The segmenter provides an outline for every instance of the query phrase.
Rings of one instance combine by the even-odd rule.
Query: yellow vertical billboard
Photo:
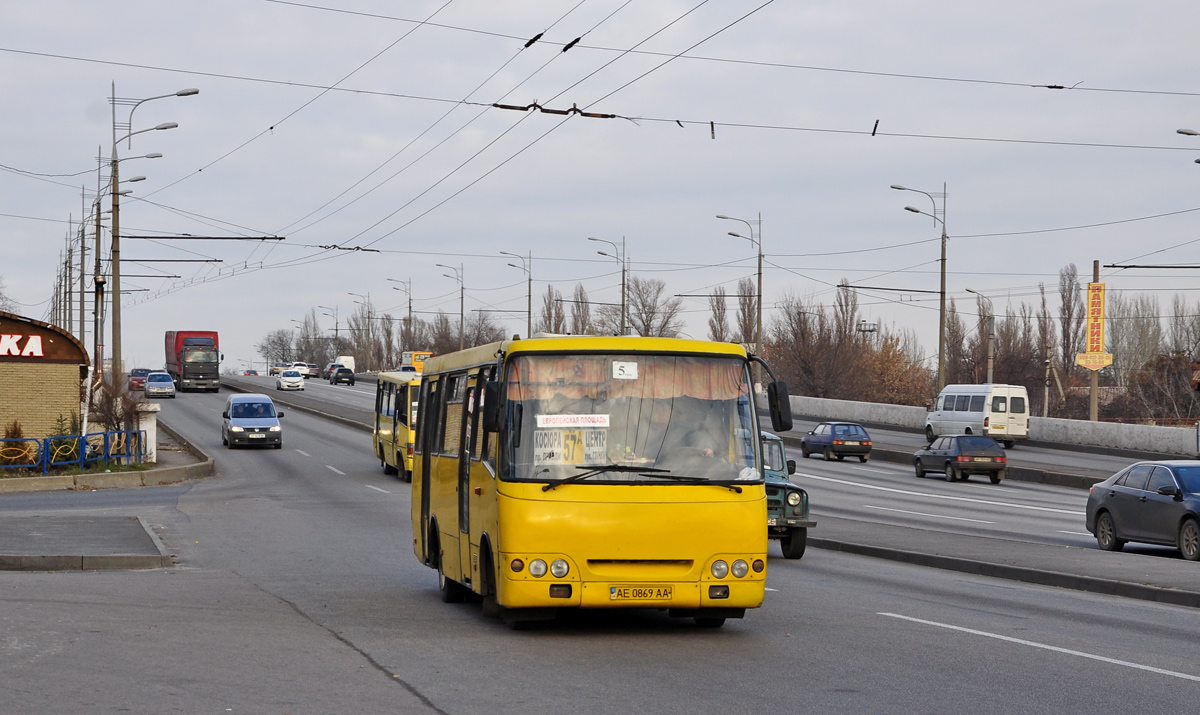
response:
[[[1105,283],[1089,283],[1087,287],[1085,352],[1076,354],[1076,363],[1082,367],[1095,371],[1111,365],[1113,361],[1113,354],[1105,352],[1104,322],[1105,318]]]

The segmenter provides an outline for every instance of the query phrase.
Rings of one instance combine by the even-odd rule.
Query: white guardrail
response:
[[[1194,429],[1186,428],[1123,424],[1052,418],[1031,417],[1029,439],[1042,442],[1087,446],[1093,446],[1194,457],[1200,453],[1200,424]],[[924,407],[903,406],[795,396],[790,396],[793,414],[836,420],[882,424],[923,431],[927,413]]]

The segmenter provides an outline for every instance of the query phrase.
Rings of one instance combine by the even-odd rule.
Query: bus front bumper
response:
[[[687,582],[658,581],[654,582],[591,582],[547,580],[507,580],[500,595],[501,605],[513,607],[651,608],[683,609],[710,608],[755,608],[763,604],[765,581],[761,579],[741,579],[727,578],[719,581]]]

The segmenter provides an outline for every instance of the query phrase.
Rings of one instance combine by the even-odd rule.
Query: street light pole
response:
[[[350,292],[347,294],[361,298],[366,302],[361,304],[366,310],[367,321],[366,330],[366,351],[364,371],[370,371],[372,364],[372,355],[374,346],[372,332],[372,309],[369,294],[365,295]]]
[[[749,240],[757,249],[757,284],[755,342],[755,353],[761,356],[763,349],[762,337],[763,331],[763,274],[762,270],[763,256],[761,237],[761,213],[759,213],[757,221],[758,227],[758,234],[756,239],[754,228],[750,221],[730,216],[718,215],[718,219],[739,221],[746,224],[750,232],[750,237],[744,236],[730,231],[728,235]]]
[[[621,298],[620,321],[620,335],[624,336],[627,331],[627,305],[626,298],[627,294],[626,269],[625,237],[623,236],[620,248],[612,241],[590,237],[587,240],[606,243],[614,247],[613,248],[615,255],[600,251],[596,252],[600,255],[616,259],[620,265],[621,271]]]
[[[460,264],[459,268],[443,264],[436,264],[437,266],[449,269],[455,271],[455,275],[451,276],[447,274],[444,276],[454,278],[460,283],[460,312],[459,341],[459,351],[463,350],[465,345],[464,317],[465,313],[464,309],[465,303],[465,291],[463,279],[464,267]]]
[[[408,315],[405,331],[404,342],[405,349],[412,349],[411,341],[412,321],[412,305],[411,278],[407,282],[392,278],[388,278],[389,281],[399,283],[404,287],[403,289],[395,287],[392,289],[405,291],[407,297]]]
[[[532,337],[533,333],[532,328],[532,276],[531,272],[532,262],[532,256],[530,251],[528,258],[510,252],[500,251],[501,254],[517,258],[522,261],[522,265],[518,266],[509,262],[508,266],[521,268],[527,275],[527,330],[526,337]]]
[[[905,207],[905,210],[929,216],[935,220],[935,225],[941,223],[941,246],[940,269],[938,351],[938,388],[939,394],[945,386],[946,379],[945,372],[946,308],[946,250],[948,238],[945,220],[946,210],[946,186],[944,182],[942,195],[942,204],[941,217],[938,216],[937,204],[933,195],[927,192],[898,185],[891,185],[891,189],[921,193],[929,197],[933,205],[933,213],[929,214],[913,207]]]

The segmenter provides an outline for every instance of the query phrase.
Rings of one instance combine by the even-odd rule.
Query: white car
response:
[[[176,389],[172,378],[169,373],[161,371],[155,371],[146,375],[144,388],[146,397],[157,396],[169,397],[173,399],[176,397]]]
[[[309,367],[307,363],[301,362],[293,362],[290,368],[299,372],[301,376],[307,379],[310,376],[309,371]]]
[[[276,379],[276,390],[304,390],[304,378],[298,370],[289,368],[282,371]]]

